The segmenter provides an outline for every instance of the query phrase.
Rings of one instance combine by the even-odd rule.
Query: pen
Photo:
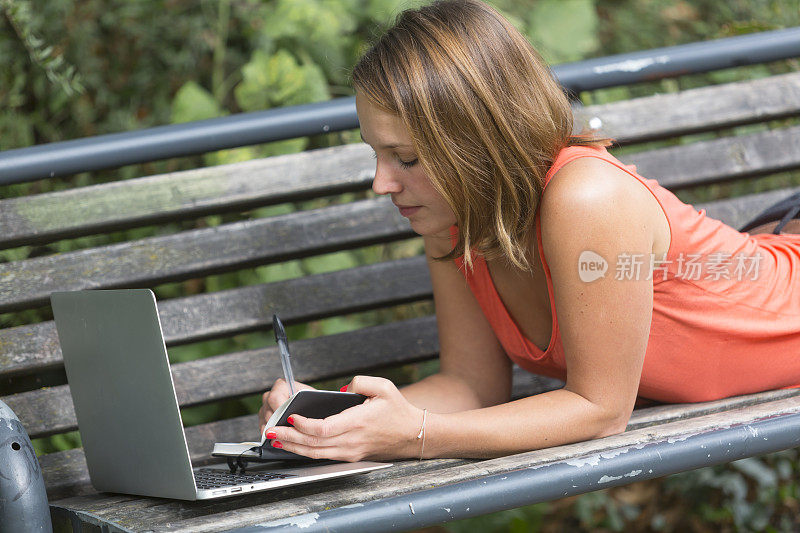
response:
[[[295,394],[293,373],[291,367],[290,356],[288,348],[286,333],[282,323],[275,313],[273,315],[273,329],[276,341],[279,347],[284,376],[285,379],[288,384],[291,396]]]

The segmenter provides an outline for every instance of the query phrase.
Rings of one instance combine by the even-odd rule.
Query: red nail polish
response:
[[[269,439],[273,439],[277,437],[276,433],[274,432],[270,432],[266,433],[266,438]]]
[[[346,385],[341,388],[340,387],[340,392],[346,392],[347,388],[347,385]]]
[[[287,418],[287,422],[291,425],[294,425],[294,420],[292,416],[290,416]]]
[[[278,448],[283,448],[283,444],[278,441],[273,441],[272,444],[273,447]]]

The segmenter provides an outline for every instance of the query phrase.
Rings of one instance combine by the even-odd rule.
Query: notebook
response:
[[[353,463],[335,462],[300,464],[273,462],[249,465],[246,473],[234,472],[225,464],[192,468],[154,294],[148,289],[55,292],[50,297],[91,482],[97,491],[103,491],[187,500],[219,498],[369,472],[391,466],[391,464],[362,461]]]
[[[227,442],[217,442],[214,446],[212,455],[219,457],[232,457],[237,459],[242,458],[248,460],[281,459],[287,460],[298,459],[303,460],[303,457],[285,450],[273,448],[267,440],[266,431],[272,427],[289,425],[287,420],[290,415],[297,414],[310,418],[322,419],[340,412],[346,409],[363,403],[367,398],[363,395],[347,392],[320,390],[299,390],[283,403],[271,416],[264,427],[259,441],[233,443]]]

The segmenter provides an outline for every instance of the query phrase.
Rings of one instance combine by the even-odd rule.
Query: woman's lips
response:
[[[422,207],[420,206],[399,206],[400,205],[397,206],[401,215],[405,217],[408,217],[413,214]]]

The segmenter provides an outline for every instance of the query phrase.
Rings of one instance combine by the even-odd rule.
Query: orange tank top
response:
[[[740,232],[683,202],[654,180],[640,176],[633,165],[624,165],[603,148],[573,146],[562,149],[546,175],[545,186],[562,166],[580,157],[599,158],[623,170],[643,184],[658,201],[669,223],[671,242],[665,260],[652,271],[653,289],[653,310],[649,337],[638,394],[640,402],[646,399],[664,402],[697,402],[779,388],[800,387],[800,235],[749,234]],[[552,335],[545,352],[523,335],[503,304],[482,257],[476,253],[472,272],[466,272],[461,257],[456,261],[497,337],[510,359],[529,372],[566,380],[566,365],[554,302],[551,276],[542,248],[538,208],[535,218],[538,250],[543,262],[552,316]],[[650,256],[643,258],[642,273],[649,272]]]

